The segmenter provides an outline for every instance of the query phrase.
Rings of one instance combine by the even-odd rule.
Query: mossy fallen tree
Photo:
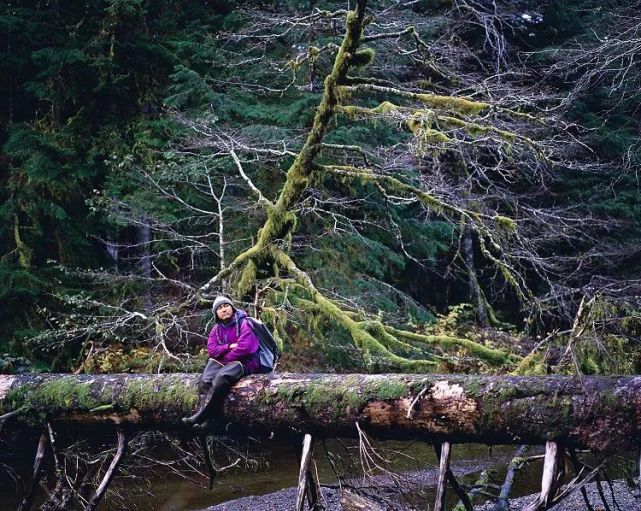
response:
[[[641,377],[534,377],[400,374],[364,375],[286,374],[248,376],[231,390],[217,424],[228,432],[291,435],[310,433],[317,437],[358,437],[357,425],[373,437],[496,444],[541,444],[553,440],[567,446],[607,451],[635,448],[641,446]],[[181,430],[180,417],[191,413],[197,405],[197,376],[193,374],[136,375],[128,374],[94,375],[31,374],[15,376],[0,375],[0,409],[10,427],[38,426],[46,422],[86,427],[97,425],[136,429]]]

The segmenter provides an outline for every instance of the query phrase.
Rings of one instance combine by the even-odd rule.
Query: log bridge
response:
[[[546,376],[540,377],[381,374],[377,375],[352,374],[342,375],[277,373],[269,375],[254,375],[243,379],[230,391],[216,424],[237,434],[273,434],[284,436],[306,437],[304,451],[311,454],[310,439],[328,437],[357,437],[363,432],[378,439],[415,439],[434,443],[441,454],[441,477],[437,490],[437,510],[442,500],[451,444],[470,442],[490,444],[546,445],[546,451],[541,504],[531,509],[545,509],[554,497],[559,470],[559,453],[564,449],[587,449],[602,452],[638,450],[641,445],[641,376],[595,377]],[[0,421],[36,427],[64,424],[70,427],[109,426],[123,434],[135,430],[154,429],[167,431],[185,429],[179,419],[196,410],[198,374],[107,374],[103,375],[27,374],[23,375],[0,375]],[[311,471],[301,468],[301,485],[311,494],[308,478]]]

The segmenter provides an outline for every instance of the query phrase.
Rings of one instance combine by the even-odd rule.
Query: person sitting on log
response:
[[[247,316],[246,312],[235,308],[232,301],[224,296],[218,296],[213,303],[213,308],[215,315],[215,324],[209,335],[207,345],[209,358],[204,368],[199,382],[200,406],[197,412],[191,416],[181,419],[185,424],[192,425],[196,429],[207,430],[211,425],[208,419],[212,419],[217,406],[220,406],[232,386],[240,380],[243,376],[259,372],[260,366],[258,353],[259,341],[252,328],[249,321],[243,321]]]

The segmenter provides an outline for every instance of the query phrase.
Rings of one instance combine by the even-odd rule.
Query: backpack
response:
[[[259,370],[260,373],[268,373],[273,372],[280,356],[280,352],[278,347],[272,334],[265,324],[259,320],[251,317],[246,317],[237,323],[237,335],[239,335],[242,321],[248,321],[259,342],[258,354],[260,367]]]

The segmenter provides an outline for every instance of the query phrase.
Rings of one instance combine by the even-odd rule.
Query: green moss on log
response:
[[[6,399],[12,409],[22,409],[29,415],[31,423],[39,423],[49,415],[54,415],[62,411],[72,408],[82,412],[90,412],[103,406],[111,404],[111,393],[106,389],[99,389],[93,386],[91,379],[80,379],[75,375],[70,375],[48,380],[47,379],[35,386],[15,389],[9,392]]]
[[[34,424],[41,423],[49,417],[72,410],[77,414],[99,414],[117,412],[129,413],[133,409],[143,412],[162,410],[183,413],[196,407],[198,399],[198,395],[195,385],[179,376],[169,375],[160,375],[154,380],[133,377],[125,379],[123,384],[118,378],[102,375],[99,380],[90,376],[66,375],[53,378],[43,377],[42,380],[10,391],[5,399],[5,404],[12,410],[23,410],[29,417],[28,421]]]
[[[159,381],[137,380],[128,381],[122,392],[121,397],[117,400],[117,404],[121,409],[126,410],[133,408],[141,411],[162,409],[167,410],[176,410],[180,411],[195,408],[198,400],[198,394],[193,385],[187,385],[181,378],[170,375]]]

